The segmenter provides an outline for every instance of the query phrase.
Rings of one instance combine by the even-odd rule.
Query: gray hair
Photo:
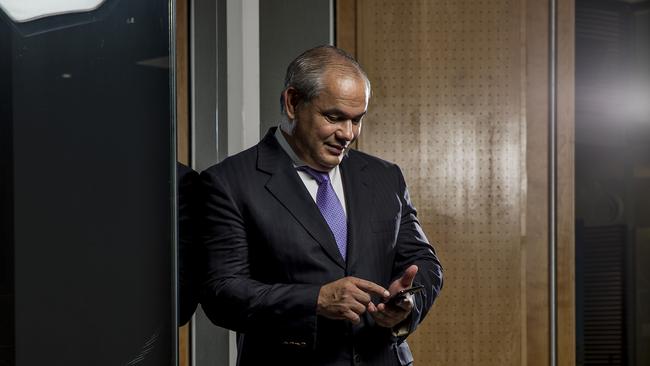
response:
[[[350,55],[344,51],[336,47],[329,45],[323,45],[308,50],[301,54],[288,65],[285,78],[284,90],[292,86],[297,92],[300,98],[299,103],[301,104],[308,103],[319,95],[323,88],[321,77],[329,70],[336,70],[342,73],[354,73],[361,77],[365,82],[368,95],[370,95],[371,87],[370,82],[367,75],[358,62]],[[286,116],[284,93],[281,94],[281,113]]]

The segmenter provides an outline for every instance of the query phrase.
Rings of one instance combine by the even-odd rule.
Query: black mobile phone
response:
[[[397,293],[384,302],[388,306],[396,306],[406,299],[409,294],[415,294],[420,292],[424,289],[424,285],[418,285],[402,290]]]

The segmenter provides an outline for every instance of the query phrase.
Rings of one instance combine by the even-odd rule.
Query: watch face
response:
[[[13,21],[21,23],[56,15],[91,11],[100,7],[106,0],[31,0],[27,1],[23,0],[0,0],[0,9],[4,11]]]

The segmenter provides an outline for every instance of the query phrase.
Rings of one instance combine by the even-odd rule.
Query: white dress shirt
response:
[[[343,208],[344,212],[347,217],[347,212],[341,174],[339,166],[338,165],[328,172],[331,184]],[[289,156],[292,160],[295,168],[298,168],[302,166],[306,166],[307,164],[299,158],[293,150],[284,136],[279,125],[275,133],[275,137],[282,148]],[[310,174],[298,169],[297,172],[303,183],[309,192],[315,203],[318,189],[318,183]]]

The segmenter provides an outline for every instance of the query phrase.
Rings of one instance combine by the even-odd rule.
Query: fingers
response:
[[[405,271],[400,280],[401,285],[405,288],[407,288],[411,287],[414,279],[418,271],[418,269],[417,265],[410,265]]]
[[[355,284],[351,282],[350,282],[348,291],[351,296],[357,301],[365,306],[366,305],[371,302],[371,296],[366,292],[361,289]]]
[[[343,319],[355,324],[360,323],[360,316],[367,311],[374,317],[378,325],[385,327],[392,327],[407,318],[413,308],[413,295],[409,296],[402,302],[395,306],[387,306],[383,304],[376,305],[371,302],[371,293],[384,298],[389,297],[390,292],[381,286],[369,281],[354,277],[346,277],[330,283],[323,286],[319,294],[317,309],[317,314],[333,319]],[[410,265],[400,279],[396,280],[391,287],[391,291],[410,287],[418,270],[417,265]]]
[[[371,302],[367,304],[367,311],[370,311],[368,312],[373,313],[377,311],[377,306],[373,303]]]
[[[394,327],[408,317],[413,308],[412,298],[408,298],[398,306],[386,306],[386,304],[382,303],[376,306],[372,306],[368,305],[368,311],[375,320],[378,325],[389,328]]]
[[[383,288],[371,282],[352,277],[349,277],[347,282],[344,283],[346,293],[353,297],[357,301],[365,306],[366,305],[371,302],[371,297],[366,288],[375,286],[383,289]]]
[[[370,281],[365,280],[353,277],[350,277],[350,280],[360,289],[368,293],[373,293],[382,297],[388,297],[390,294],[386,289]],[[417,266],[416,271],[417,273]]]
[[[384,310],[389,312],[394,311],[405,311],[409,312],[413,309],[414,305],[414,295],[409,295],[402,301],[398,302],[394,304],[388,305],[386,303],[382,303],[376,306],[379,310],[384,311]]]
[[[374,319],[377,324],[383,327],[391,328],[403,321],[408,315],[408,313],[396,312],[384,309],[383,311],[378,309],[374,312],[369,312]]]
[[[414,297],[413,295],[409,295],[406,300],[398,303],[397,306],[404,310],[409,312],[413,309],[414,305]]]
[[[353,311],[349,310],[343,314],[345,320],[347,320],[353,323],[354,324],[358,324],[360,321],[360,315]]]
[[[366,307],[367,305],[356,301],[349,303],[349,309],[353,311],[354,313],[359,314],[359,315],[364,313],[366,311]]]
[[[328,318],[335,319],[344,319],[354,323],[360,322],[360,315],[364,313],[369,305],[372,304],[370,293],[376,293],[382,296],[386,295],[388,291],[382,287],[372,282],[353,277],[347,277],[327,284],[321,287],[317,303],[317,313]]]

